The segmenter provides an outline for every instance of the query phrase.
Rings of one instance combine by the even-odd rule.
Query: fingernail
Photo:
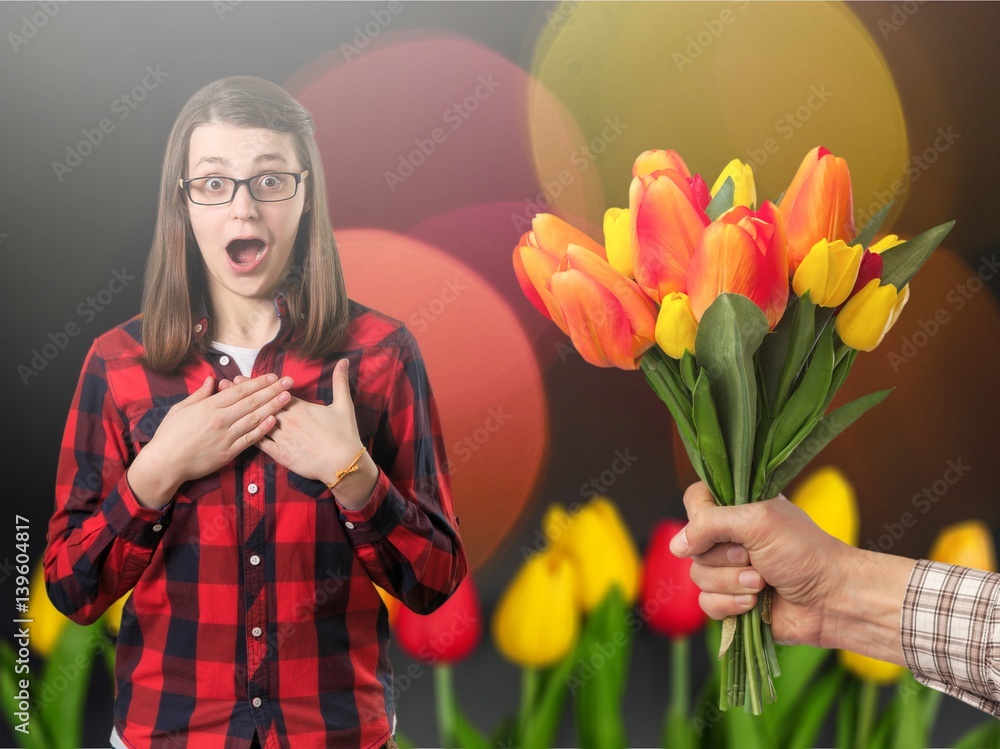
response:
[[[727,553],[727,559],[734,564],[746,564],[749,560],[747,551],[743,546],[737,545],[729,546]]]
[[[686,553],[690,545],[686,533],[686,528],[681,530],[671,541],[670,546],[671,552],[678,556]]]
[[[282,386],[286,387],[290,387],[293,383],[293,381],[291,377],[287,377],[282,378],[281,382]]]
[[[751,605],[753,599],[751,595],[746,594],[743,594],[735,596],[735,601],[737,605],[745,607]]]
[[[739,583],[744,587],[750,589],[756,589],[760,582],[760,574],[754,571],[747,570],[740,573],[738,577]]]
[[[278,396],[278,400],[283,403],[289,401],[291,396],[287,391],[282,391]]]
[[[271,384],[277,381],[278,377],[277,375],[273,373],[269,373],[265,378],[267,383]]]

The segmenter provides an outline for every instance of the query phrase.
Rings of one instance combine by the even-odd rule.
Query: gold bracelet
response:
[[[332,492],[335,486],[336,486],[347,476],[359,470],[359,463],[361,456],[365,453],[365,448],[363,445],[354,458],[352,462],[348,467],[337,472],[336,479],[333,483],[327,484],[328,489]]]

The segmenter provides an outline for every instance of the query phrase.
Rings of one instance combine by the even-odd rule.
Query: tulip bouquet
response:
[[[526,297],[569,336],[583,359],[597,366],[644,370],[645,379],[672,414],[693,467],[723,506],[772,498],[835,436],[888,395],[889,390],[869,394],[827,413],[831,401],[848,374],[859,350],[873,351],[894,323],[908,298],[908,282],[950,230],[952,221],[904,242],[892,235],[872,243],[890,206],[884,208],[859,232],[855,232],[850,175],[846,161],[819,147],[809,152],[781,198],[758,205],[751,167],[733,160],[710,189],[700,175],[692,174],[677,152],[659,150],[643,152],[634,163],[628,209],[610,208],[604,218],[605,246],[550,213],[537,215],[513,252],[514,268]],[[720,708],[740,705],[755,715],[776,698],[772,678],[780,674],[770,631],[770,596],[767,588],[753,611],[726,620],[722,629]]]

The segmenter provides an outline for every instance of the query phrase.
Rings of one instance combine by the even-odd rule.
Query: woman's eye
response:
[[[226,181],[220,178],[209,178],[204,181],[204,188],[210,191],[220,191],[225,187]]]
[[[262,176],[259,180],[258,185],[263,188],[271,190],[278,189],[282,186],[282,176],[278,174],[268,174]]]

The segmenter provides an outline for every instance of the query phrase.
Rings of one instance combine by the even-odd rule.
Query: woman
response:
[[[416,343],[401,323],[347,299],[328,214],[323,172],[310,115],[281,88],[259,78],[233,77],[210,83],[187,101],[172,130],[164,161],[156,230],[147,269],[141,314],[96,339],[86,359],[65,429],[44,562],[48,593],[56,607],[79,624],[91,623],[128,591],[117,646],[113,747],[379,747],[392,744],[395,723],[387,614],[373,582],[418,612],[431,612],[445,601],[467,573],[467,561],[457,530],[438,414]]]

